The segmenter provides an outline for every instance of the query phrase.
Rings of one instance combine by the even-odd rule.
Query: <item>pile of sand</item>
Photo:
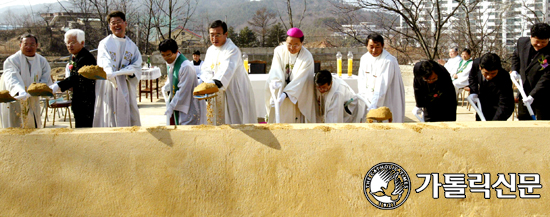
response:
[[[376,119],[377,122],[385,121],[383,120],[389,120],[389,122],[392,122],[392,114],[389,108],[387,107],[381,107],[379,108],[370,110],[367,115],[367,120],[369,123],[373,123]]]
[[[16,99],[12,97],[9,93],[10,92],[6,90],[2,90],[1,92],[0,90],[0,103],[12,102],[16,100]]]
[[[32,96],[47,96],[54,97],[52,89],[47,86],[46,84],[42,83],[33,83],[28,87],[27,92]]]
[[[219,91],[218,87],[214,84],[210,83],[203,83],[194,88],[194,90],[193,94],[195,95],[199,95],[210,94],[215,93]]]
[[[79,69],[78,73],[84,77],[89,79],[96,80],[105,80],[107,77],[106,72],[101,67],[97,66],[83,66],[83,67]]]

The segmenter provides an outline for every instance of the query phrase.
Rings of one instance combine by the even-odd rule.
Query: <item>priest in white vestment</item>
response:
[[[469,75],[473,64],[471,56],[471,51],[468,49],[464,49],[461,55],[462,59],[459,63],[458,66],[457,70],[454,72],[450,72],[451,74],[452,81],[455,88],[455,92],[458,96],[459,92],[459,89],[463,88],[469,85]]]
[[[315,82],[318,100],[319,115],[322,119],[317,122],[324,123],[364,123],[367,109],[366,104],[362,98],[354,92],[352,88],[343,80],[336,76],[331,75],[330,71],[322,70],[315,74]]]
[[[257,117],[255,109],[254,95],[248,75],[244,67],[240,49],[228,38],[227,27],[224,21],[216,20],[210,26],[209,31],[209,35],[212,45],[208,49],[201,70],[201,78],[204,82],[217,84],[219,91],[215,100],[210,100],[206,103],[216,102],[213,113],[216,117],[216,121],[215,125],[230,124],[240,124],[257,123]]]
[[[404,122],[405,110],[405,92],[399,65],[396,59],[390,53],[383,49],[384,43],[383,37],[378,34],[370,34],[367,39],[367,44],[368,52],[361,57],[358,75],[359,76],[358,85],[359,93],[367,102],[369,110],[384,106],[388,107],[391,111],[393,115],[393,122],[400,123]]]
[[[116,127],[141,126],[139,112],[137,104],[137,88],[141,75],[141,70],[142,58],[137,46],[125,35],[127,26],[124,13],[116,11],[108,14],[108,21],[112,34],[103,39],[98,46],[98,50],[97,65],[103,68],[107,75],[107,80],[96,80],[96,97],[93,127]]]
[[[193,63],[195,70],[197,78],[198,78],[199,84],[203,83],[204,82],[200,79],[201,73],[201,68],[204,62],[200,58],[201,54],[199,50],[196,50],[192,55],[193,59]],[[206,113],[208,112],[201,112],[200,124],[207,124],[207,118]],[[206,111],[207,109],[206,104],[206,100],[200,100],[199,102],[200,110],[202,111]]]
[[[200,125],[201,111],[199,105],[199,100],[193,97],[193,90],[198,84],[198,82],[194,67],[192,62],[188,60],[185,56],[178,52],[178,46],[176,41],[172,39],[164,39],[159,45],[159,50],[167,65],[167,80],[165,86],[161,89],[167,93],[166,106],[167,125],[190,125]]]
[[[29,86],[33,83],[44,83],[48,85],[53,85],[50,74],[51,69],[49,64],[44,57],[36,53],[38,45],[38,41],[36,36],[28,33],[20,37],[20,50],[6,59],[3,66],[3,73],[0,79],[0,90],[6,90],[18,100],[10,103],[0,103],[0,121],[2,128],[16,127],[27,128],[42,128],[41,115],[41,108],[39,98],[31,96],[26,92]]]
[[[449,57],[450,57],[444,65],[444,66],[450,74],[456,72],[459,66],[459,64],[462,59],[460,55],[458,55],[458,48],[454,47],[456,48],[453,48],[449,49]],[[442,64],[441,61],[440,64]]]
[[[276,123],[276,117],[274,103],[279,103],[280,107],[279,113],[281,123],[316,123],[315,103],[314,80],[314,60],[312,55],[303,45],[304,36],[301,30],[297,28],[292,28],[287,31],[287,38],[285,43],[275,48],[272,64],[265,87],[265,103],[268,116],[268,123]],[[270,87],[273,80],[280,81],[281,87]],[[271,89],[276,90],[276,100],[272,96]]]

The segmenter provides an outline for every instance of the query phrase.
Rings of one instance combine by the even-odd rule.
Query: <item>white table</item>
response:
[[[160,68],[156,67],[154,68],[142,68],[142,73],[141,80],[153,80],[157,79],[161,77],[161,72]]]
[[[265,101],[265,89],[266,81],[269,76],[268,74],[249,74],[249,78],[252,85],[255,100],[257,116],[263,118],[264,118],[266,114]],[[351,78],[346,75],[342,75],[341,77],[357,94],[358,90],[358,76],[354,75]]]
[[[159,86],[158,81],[161,75],[161,73],[160,68],[156,67],[154,68],[142,68],[141,78],[139,84],[139,102],[141,102],[141,97],[142,93],[146,93],[146,99],[149,94],[150,94],[150,99],[152,103],[153,97],[153,89],[155,89],[157,93],[157,99],[159,98],[159,94],[158,89]],[[141,83],[142,80],[145,81],[145,89],[142,88],[142,84]],[[153,80],[157,81],[156,82],[156,88],[153,88]]]

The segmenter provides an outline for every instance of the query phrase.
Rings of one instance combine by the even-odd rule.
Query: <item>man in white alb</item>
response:
[[[393,122],[400,123],[404,122],[405,96],[404,87],[398,62],[390,53],[383,49],[384,45],[384,40],[381,35],[374,33],[367,36],[367,44],[368,52],[361,57],[359,70],[358,74],[359,78],[358,85],[359,93],[366,101],[369,110],[384,106],[388,107],[391,111],[393,115]]]
[[[107,75],[107,80],[96,80],[96,98],[93,125],[95,127],[114,127],[141,126],[140,119],[136,96],[137,85],[141,76],[141,69],[142,57],[136,45],[125,35],[127,25],[124,12],[114,11],[107,16],[107,20],[112,34],[103,39],[98,46],[98,50],[97,65],[103,68]]]

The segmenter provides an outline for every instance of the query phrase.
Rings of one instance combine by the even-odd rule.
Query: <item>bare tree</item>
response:
[[[526,14],[522,15],[527,22],[531,24],[542,23],[547,21],[547,15],[548,14],[544,13],[543,6],[543,1],[539,2],[524,0],[522,0],[521,3],[522,8],[527,12]]]
[[[278,7],[275,8],[277,8],[277,12],[279,16],[279,18],[285,29],[287,29],[295,27],[300,27],[303,19],[304,19],[305,15],[306,10],[307,12],[307,0],[303,0],[303,11],[300,17],[300,19],[298,25],[296,25],[294,24],[294,20],[291,3],[291,0],[286,0],[285,3],[286,10],[286,14],[288,17],[288,27],[284,20],[283,16],[280,11]]]
[[[412,58],[411,55],[415,56],[413,45],[416,43],[411,38],[403,37],[399,34],[396,34],[390,30],[399,28],[399,17],[385,13],[372,13],[368,11],[358,9],[356,10],[349,10],[349,6],[338,2],[333,2],[334,10],[331,12],[337,17],[333,19],[329,19],[323,24],[338,35],[345,38],[348,42],[345,44],[349,45],[349,39],[356,42],[351,45],[365,45],[368,34],[375,32],[382,35],[385,39],[385,47],[394,50],[398,52],[397,56],[400,63],[406,63],[410,62]],[[413,34],[406,29],[402,30],[408,34]]]
[[[254,27],[254,31],[261,37],[261,47],[264,47],[267,34],[268,34],[269,28],[271,25],[275,23],[275,13],[268,12],[266,8],[264,6],[264,8],[257,10],[255,14],[249,22],[248,20],[248,24]]]
[[[165,39],[163,32],[167,32],[169,38],[177,38],[181,32],[172,37],[172,33],[173,27],[181,26],[183,30],[195,12],[198,4],[198,0],[185,0],[181,1],[173,0],[155,0],[156,10],[160,11],[154,19],[155,28],[157,29],[159,38]],[[167,27],[166,31],[162,30]]]
[[[425,56],[429,59],[435,59],[438,55],[438,50],[441,37],[444,30],[448,28],[447,24],[457,11],[465,2],[465,0],[457,0],[453,1],[453,5],[457,2],[457,6],[453,8],[450,12],[446,11],[447,8],[440,5],[441,1],[435,0],[357,0],[356,4],[345,6],[350,11],[363,9],[370,10],[377,10],[398,15],[401,19],[401,23],[399,27],[390,27],[391,33],[400,35],[404,39],[412,39],[420,46]]]

